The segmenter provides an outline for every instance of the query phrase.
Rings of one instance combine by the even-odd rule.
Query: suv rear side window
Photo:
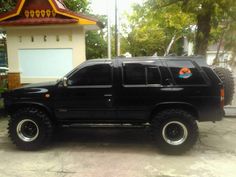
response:
[[[69,80],[68,84],[70,85],[68,86],[87,86],[106,85],[111,85],[111,79],[112,81],[111,72],[111,66],[108,64],[95,64],[97,65],[87,66],[85,67],[76,72]]]
[[[194,65],[191,61],[183,61],[177,60],[175,61],[166,61],[169,68],[172,73],[172,74],[176,83],[176,84],[181,85],[191,85],[206,84],[203,77],[199,71]]]
[[[161,84],[161,79],[159,69],[156,67],[148,67],[146,68],[147,74],[147,84]]]
[[[160,73],[158,67],[154,66],[150,66],[140,63],[123,63],[123,76],[124,84],[127,85],[142,85],[157,84],[161,84],[161,78]]]
[[[123,65],[124,73],[123,71],[124,79],[124,83],[127,85],[144,85],[146,84],[145,67],[144,65],[137,63],[127,63]]]

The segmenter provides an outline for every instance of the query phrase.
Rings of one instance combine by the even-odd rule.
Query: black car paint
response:
[[[153,114],[157,111],[168,108],[176,108],[176,107],[194,112],[196,118],[200,121],[218,121],[222,119],[223,109],[220,104],[220,90],[222,87],[222,83],[212,69],[207,66],[200,58],[193,59],[179,58],[175,59],[176,61],[181,60],[192,61],[204,79],[206,84],[202,85],[177,85],[174,80],[169,68],[167,67],[166,60],[173,60],[169,58],[135,58],[132,59],[98,60],[87,61],[65,76],[68,78],[82,68],[88,65],[95,65],[99,63],[109,63],[112,67],[112,84],[103,86],[64,86],[62,81],[47,83],[27,85],[21,88],[10,91],[4,94],[4,101],[6,110],[11,114],[19,107],[24,106],[36,106],[41,107],[47,111],[55,121],[65,124],[80,123],[145,123],[149,122]],[[147,62],[155,65],[158,60],[159,69],[161,76],[161,83],[153,85],[136,85],[128,86],[123,84],[122,65],[123,61],[130,62]]]

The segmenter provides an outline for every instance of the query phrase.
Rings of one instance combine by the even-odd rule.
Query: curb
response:
[[[227,117],[236,118],[236,107],[234,106],[228,106],[224,108],[225,112],[225,117]]]

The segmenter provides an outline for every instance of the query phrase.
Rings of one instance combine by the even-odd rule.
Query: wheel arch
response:
[[[18,110],[22,108],[28,107],[32,107],[37,108],[41,110],[47,112],[45,113],[49,115],[48,116],[54,121],[55,120],[55,116],[51,108],[48,106],[41,103],[31,102],[19,102],[21,103],[16,103],[11,105],[11,106],[8,107],[8,110],[9,114],[13,114],[14,113]]]
[[[155,114],[164,110],[169,109],[180,109],[188,112],[192,114],[196,119],[197,121],[199,118],[199,113],[197,109],[192,105],[188,103],[182,102],[168,102],[166,103],[161,103],[157,105],[152,109],[150,117],[150,121],[154,116]]]

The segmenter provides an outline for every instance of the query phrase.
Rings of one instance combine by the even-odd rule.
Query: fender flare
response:
[[[42,108],[48,112],[50,116],[54,116],[54,114],[51,108],[48,106],[42,103],[27,101],[23,102],[18,102],[14,103],[7,108],[8,112],[12,112],[13,110],[11,109],[27,106],[35,106],[41,108]]]
[[[154,106],[151,111],[151,117],[152,119],[152,115],[157,111],[163,109],[172,108],[169,106],[174,106],[174,108],[180,108],[184,110],[190,110],[188,109],[192,110],[190,111],[194,113],[194,117],[195,115],[198,120],[199,116],[199,112],[197,108],[193,105],[189,103],[185,102],[161,102],[163,103],[159,103]]]

